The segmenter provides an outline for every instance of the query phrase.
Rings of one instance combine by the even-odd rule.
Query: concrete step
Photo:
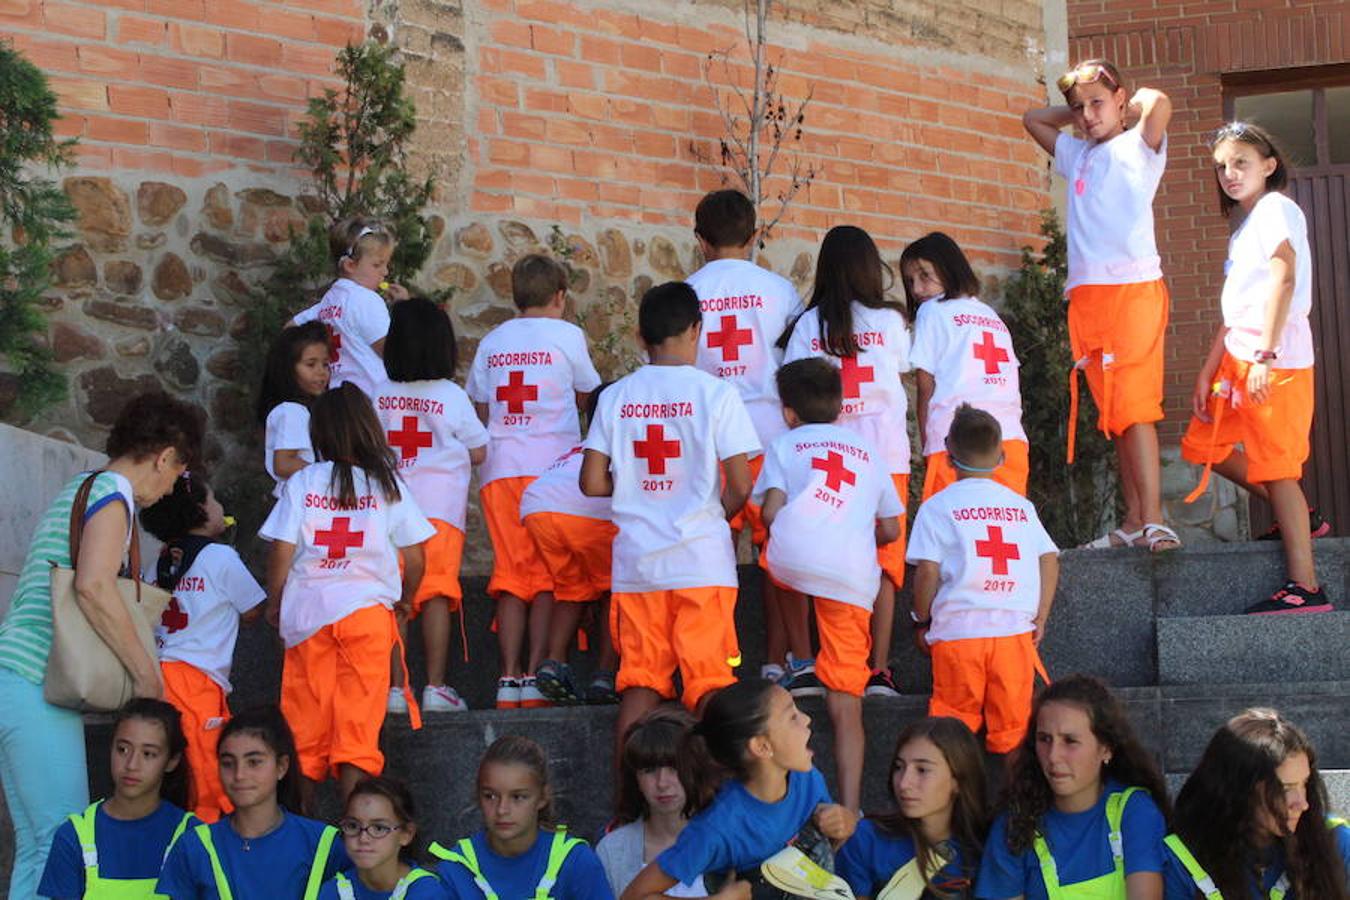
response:
[[[1335,612],[1304,615],[1236,616],[1196,616],[1158,619],[1158,683],[1165,685],[1184,684],[1232,684],[1288,681],[1311,682],[1350,680],[1350,612]]]
[[[1350,817],[1350,770],[1341,769],[1335,770],[1321,769],[1320,774],[1328,793],[1328,811],[1342,818]],[[1188,773],[1167,773],[1166,777],[1169,794],[1175,798],[1188,777]]]
[[[1269,595],[1287,580],[1282,544],[1277,541],[1257,541],[1245,543],[1205,545],[1180,552],[1159,554],[1152,567],[1157,599],[1157,613],[1160,618],[1240,614],[1246,607]],[[1319,579],[1337,608],[1350,609],[1350,541],[1343,537],[1315,540],[1314,551]]]

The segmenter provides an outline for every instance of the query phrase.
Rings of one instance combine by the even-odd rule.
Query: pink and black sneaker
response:
[[[1333,606],[1320,586],[1314,591],[1295,581],[1290,581],[1268,598],[1245,609],[1246,614],[1260,615],[1283,614],[1307,614],[1333,611]]]

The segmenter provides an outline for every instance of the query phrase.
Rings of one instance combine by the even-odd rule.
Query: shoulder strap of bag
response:
[[[107,470],[96,470],[89,475],[78,489],[72,504],[69,526],[69,542],[72,570],[77,567],[84,522],[84,517],[93,486],[98,476]],[[130,561],[131,577],[135,590],[137,602],[141,601],[141,563],[139,541],[139,530],[134,519],[134,510],[128,508],[130,540]]]

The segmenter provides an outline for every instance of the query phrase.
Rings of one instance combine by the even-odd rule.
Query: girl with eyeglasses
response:
[[[321,888],[318,900],[447,900],[446,887],[435,874],[415,864],[418,832],[411,793],[404,784],[384,777],[368,777],[357,783],[347,801],[343,817],[337,824],[354,868],[339,873]]]
[[[1029,110],[1022,121],[1035,142],[1054,157],[1055,170],[1067,180],[1068,328],[1075,365],[1069,376],[1071,396],[1067,461],[1073,462],[1078,402],[1078,370],[1082,369],[1099,412],[1098,427],[1115,443],[1126,513],[1120,527],[1084,546],[1094,548],[1145,546],[1156,553],[1180,547],[1178,535],[1163,522],[1160,485],[1160,461],[1156,423],[1162,419],[1164,337],[1169,303],[1155,238],[1152,204],[1166,164],[1166,129],[1173,109],[1167,96],[1153,88],[1141,88],[1130,96],[1115,66],[1098,58],[1077,65],[1056,82],[1068,105]],[[1082,138],[1060,131],[1072,124]]]

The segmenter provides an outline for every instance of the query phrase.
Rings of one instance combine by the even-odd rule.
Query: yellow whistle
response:
[[[225,515],[223,518],[223,523],[227,528],[234,527],[237,523],[236,517],[229,515]]]
[[[388,291],[390,287],[390,283],[386,281],[379,282],[379,289],[382,291]]]

